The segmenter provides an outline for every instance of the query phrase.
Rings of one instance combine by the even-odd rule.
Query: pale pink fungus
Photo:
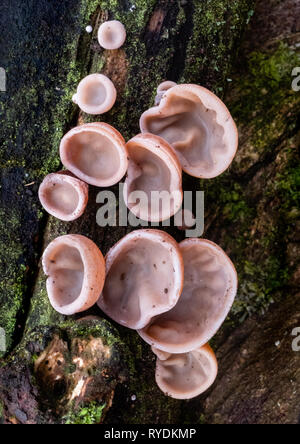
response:
[[[72,221],[80,217],[83,213],[86,207],[88,200],[88,185],[84,182],[77,178],[67,171],[62,171],[60,172],[47,175],[39,187],[39,198],[42,205],[48,213],[61,220],[66,221]]]
[[[78,85],[77,92],[72,98],[73,102],[79,106],[81,110],[88,114],[95,115],[103,114],[109,111],[114,105],[116,100],[117,94],[115,86],[109,78],[102,74],[96,74],[87,75]]]
[[[209,90],[197,85],[188,84],[174,86],[165,92],[159,105],[146,111],[142,116],[140,120],[141,131],[158,135],[169,142],[173,148],[185,172],[190,175],[200,178],[212,178],[218,176],[229,167],[236,153],[238,145],[238,132],[235,124],[225,104]]]
[[[98,247],[89,239],[80,235],[66,235],[57,238],[49,244],[44,253],[42,261],[44,272],[48,277],[46,285],[49,299],[51,304],[55,310],[64,315],[70,315],[84,311],[88,309],[96,303],[103,288],[105,277],[105,262],[102,254]]]
[[[107,21],[102,24],[99,28],[98,33],[98,39],[100,46],[104,48],[104,49],[113,50],[120,48],[125,43],[126,37],[126,30],[123,24],[116,20],[111,21]]]
[[[177,159],[168,143],[162,139],[151,134],[140,134],[129,141],[126,145],[129,157],[129,167],[124,189],[124,199],[126,204],[136,217],[146,221],[157,222],[169,219],[180,209],[183,197],[182,186],[182,172],[181,167]],[[139,196],[142,191],[143,196]]]
[[[173,309],[156,317],[152,322],[138,333],[146,342],[163,351],[171,353],[185,353],[203,346],[215,335],[225,320],[230,310],[237,292],[237,273],[231,261],[222,249],[212,242],[202,239],[191,238],[179,243],[184,262],[184,288],[177,304]]]
[[[153,348],[153,352],[157,355],[156,372],[156,381],[159,387],[166,395],[176,399],[190,399],[200,395],[209,389],[215,381],[218,371],[218,364],[214,353],[210,346],[208,344],[190,352],[179,354],[171,354],[162,352]]]
[[[109,251],[106,257],[106,279],[104,288],[98,303],[99,307],[110,317],[120,324],[132,329],[137,329],[145,327],[153,317],[169,310],[175,306],[181,293],[183,284],[183,262],[179,247],[175,240],[165,232],[157,230],[137,230],[124,237]]]
[[[91,123],[75,127],[65,135],[62,140],[60,146],[60,152],[61,160],[64,166],[83,181],[92,185],[100,187],[109,187],[119,182],[125,174],[127,170],[128,164],[127,152],[124,139],[116,129],[105,123]]]
[[[166,92],[167,91],[177,85],[175,82],[171,81],[165,81],[160,84],[157,89],[157,94],[155,100],[155,105],[157,106],[160,104],[161,100]]]

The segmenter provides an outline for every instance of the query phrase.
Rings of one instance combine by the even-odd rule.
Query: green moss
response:
[[[4,329],[6,334],[6,346],[8,351],[12,344],[12,337],[15,330],[15,326],[18,316],[22,310],[23,299],[27,289],[26,278],[27,268],[23,262],[23,254],[22,245],[18,238],[17,223],[17,218],[18,214],[13,211],[9,220],[7,211],[0,209],[0,230],[2,237],[3,244],[1,248],[1,256],[10,258],[10,261],[1,262],[1,273],[0,294],[3,295],[1,299],[0,322],[0,327]],[[14,239],[8,238],[7,234],[10,230],[15,233]],[[0,354],[4,355],[1,351]]]
[[[243,321],[247,316],[258,312],[263,313],[276,298],[285,296],[283,290],[288,283],[294,269],[290,267],[286,257],[287,244],[295,229],[294,223],[299,217],[299,173],[297,147],[297,139],[292,137],[281,149],[277,167],[274,161],[275,172],[270,170],[259,177],[260,183],[253,182],[245,187],[243,181],[232,180],[229,172],[213,181],[201,181],[201,189],[205,189],[207,216],[208,221],[212,216],[215,221],[212,236],[215,228],[221,233],[221,245],[230,255],[238,271],[239,281],[238,294],[231,313],[233,320]],[[257,190],[253,190],[252,186],[256,186]]]
[[[296,124],[300,109],[300,96],[291,89],[291,74],[293,67],[299,65],[299,55],[285,44],[280,44],[265,52],[253,52],[247,56],[247,66],[232,76],[231,91],[226,103],[238,123],[243,142],[237,157],[230,170],[218,178],[211,181],[201,182],[201,187],[206,193],[207,220],[214,220],[211,230],[212,238],[216,229],[220,234],[222,247],[229,252],[238,272],[239,278],[238,294],[232,311],[233,319],[243,321],[249,314],[264,312],[275,299],[285,296],[283,291],[293,271],[288,262],[286,254],[288,239],[295,229],[294,223],[299,217],[299,155],[297,151]]]
[[[291,89],[292,80],[291,73],[293,68],[299,64],[300,59],[298,54],[281,42],[276,49],[266,53],[258,52],[252,52],[248,58],[247,74],[242,75],[238,81],[238,87],[236,93],[236,98],[231,105],[231,110],[234,116],[238,119],[240,123],[248,124],[250,116],[252,119],[252,125],[255,126],[256,132],[253,136],[253,143],[258,152],[264,152],[273,149],[272,141],[277,139],[286,129],[287,123],[291,129],[295,128],[296,122],[292,110],[297,103],[299,108],[299,95]],[[286,114],[285,118],[281,120],[277,120],[274,127],[274,120],[279,112],[283,110]]]
[[[4,96],[0,104],[1,114],[5,119],[1,141],[0,166],[2,173],[2,187],[1,191],[6,198],[6,202],[2,206],[0,216],[0,262],[1,270],[0,299],[1,307],[0,326],[6,330],[8,351],[13,343],[13,336],[17,328],[16,323],[25,315],[26,305],[27,282],[33,277],[34,271],[31,267],[37,257],[32,252],[33,238],[39,230],[38,223],[42,220],[44,214],[36,202],[37,186],[28,189],[24,186],[30,182],[39,183],[45,175],[60,168],[60,161],[58,153],[59,142],[74,114],[75,107],[70,100],[80,79],[85,71],[87,62],[87,53],[81,46],[79,33],[72,27],[63,33],[61,45],[57,54],[51,45],[55,45],[50,38],[48,47],[43,56],[43,60],[51,56],[52,69],[47,66],[48,72],[38,73],[32,60],[32,52],[22,56],[22,70],[26,73],[19,85],[15,73],[7,72],[8,78],[15,79],[16,85],[9,97]],[[81,0],[79,11],[73,11],[76,26],[83,29],[92,14],[99,6],[99,1]],[[41,316],[42,323],[46,323],[50,311],[42,294],[42,302],[45,312],[40,307],[36,309]],[[20,51],[16,38],[16,43],[12,44],[12,60],[16,59]],[[90,48],[87,43],[84,48]],[[51,312],[49,318],[53,317]]]
[[[282,204],[279,209],[286,218],[288,222],[295,219],[299,219],[300,214],[299,210],[300,206],[300,167],[294,164],[294,159],[290,161],[290,162],[286,170],[277,174],[275,180],[274,189],[282,200]]]
[[[161,421],[165,423],[171,423],[179,419],[182,402],[165,396],[155,383],[155,364],[156,360],[155,356],[152,352],[150,346],[145,343],[136,332],[121,328],[119,333],[127,347],[128,351],[125,356],[126,362],[129,372],[129,377],[125,384],[126,390],[126,403],[124,406],[124,398],[115,402],[116,409],[112,408],[108,415],[106,423],[115,422],[119,417],[122,423],[133,424],[150,423],[154,423],[157,417],[161,418]],[[136,400],[132,402],[130,400],[132,395],[135,395]]]
[[[108,321],[104,319],[99,319],[85,321],[75,322],[72,320],[64,321],[59,324],[60,329],[67,329],[69,334],[70,338],[76,337],[88,339],[91,336],[97,338],[101,338],[104,345],[108,346],[111,348],[115,346],[119,346],[119,348],[126,349],[123,339],[121,339],[120,335],[117,329]]]
[[[250,15],[254,13],[251,8],[255,2],[246,0],[241,2],[210,0],[202,2],[195,2],[194,6],[195,10],[194,16],[195,20],[193,24],[194,30],[187,49],[187,62],[184,74],[181,80],[191,82],[199,83],[199,73],[204,73],[208,86],[211,86],[216,93],[222,96],[224,92],[224,86],[226,83],[226,78],[231,68],[232,61],[235,56],[234,40],[231,39],[231,33],[224,32],[224,28],[229,28],[236,34],[242,34],[245,29],[245,25],[248,21]],[[199,54],[196,58],[194,54]]]
[[[78,413],[73,413],[65,418],[65,424],[93,424],[100,424],[103,412],[107,404],[99,405],[95,402],[91,402],[91,403],[80,409]]]
[[[44,277],[39,280],[36,288],[35,289],[35,296],[31,299],[31,303],[29,315],[30,323],[30,329],[40,326],[40,327],[54,325],[58,325],[63,321],[64,317],[55,311],[50,304],[46,288],[46,277]]]

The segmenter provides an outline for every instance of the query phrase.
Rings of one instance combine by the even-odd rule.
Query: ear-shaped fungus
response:
[[[166,92],[167,91],[177,85],[175,82],[171,81],[165,81],[160,84],[157,89],[157,94],[155,100],[155,104],[157,107],[160,103],[163,97]]]
[[[124,189],[124,199],[126,204],[136,217],[146,221],[157,222],[169,219],[179,210],[182,204],[183,195],[182,188],[182,172],[181,167],[169,144],[162,139],[151,134],[141,134],[130,140],[126,145],[129,157],[129,167]],[[140,192],[144,193],[144,198],[140,196]]]
[[[183,262],[179,247],[175,240],[166,233],[158,230],[137,230],[124,237],[110,250],[106,257],[106,277],[104,289],[98,303],[99,307],[110,317],[120,324],[132,329],[137,329],[145,327],[153,317],[169,310],[176,304],[181,293],[183,284]]]
[[[82,180],[92,185],[100,187],[109,187],[119,182],[125,174],[127,170],[128,164],[127,152],[124,139],[116,129],[105,123],[91,123],[75,127],[65,135],[62,140],[60,146],[60,154],[63,165],[74,174]]]
[[[103,288],[105,277],[105,262],[102,254],[98,247],[89,239],[80,235],[66,235],[58,238],[49,244],[44,253],[42,261],[44,272],[48,277],[47,282],[47,290],[49,299],[51,304],[55,310],[64,315],[70,315],[87,310],[96,303]]]
[[[114,106],[117,95],[116,88],[110,79],[104,75],[96,73],[87,76],[78,84],[77,93],[73,97],[73,102],[77,104],[85,113],[93,115],[98,115],[106,113]]]
[[[39,198],[42,205],[48,213],[61,220],[66,221],[72,221],[80,217],[83,213],[86,207],[88,200],[88,185],[75,177],[70,173],[66,171],[62,171],[60,172],[47,175],[39,187]]]
[[[178,85],[166,91],[158,107],[151,108],[142,115],[140,122],[141,131],[158,135],[170,143],[178,157],[184,171],[190,175],[200,178],[212,178],[218,176],[228,168],[236,153],[238,145],[238,134],[236,126],[228,110],[222,101],[211,92],[199,85]]]
[[[138,332],[142,338],[149,344],[169,353],[182,353],[197,349],[207,343],[219,329],[226,318],[234,301],[237,289],[237,273],[231,261],[222,249],[211,241],[200,239],[187,239],[179,244],[185,265],[184,278],[184,288],[181,296],[176,306],[171,310],[157,317],[146,327]]]
[[[190,399],[200,395],[210,388],[217,376],[218,370],[218,364],[214,353],[208,344],[204,346],[187,353],[177,354],[169,354],[153,349],[153,352],[157,355],[156,374],[156,381],[160,389],[167,395],[176,399]]]
[[[120,48],[125,43],[126,37],[126,30],[123,24],[115,19],[111,21],[107,21],[102,24],[99,28],[98,33],[98,39],[100,46],[105,49],[112,50]]]

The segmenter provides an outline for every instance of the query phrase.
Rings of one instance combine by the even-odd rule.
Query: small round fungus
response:
[[[94,28],[90,25],[89,24],[86,28],[86,32],[88,33],[92,33],[93,29]]]
[[[176,399],[190,399],[200,395],[210,388],[216,379],[218,371],[218,364],[214,352],[207,343],[205,346],[189,352],[180,354],[163,354],[157,350],[152,349],[157,356],[156,373],[156,381],[159,387],[166,395]]]
[[[173,309],[156,317],[147,327],[139,331],[142,338],[149,344],[169,353],[185,353],[200,347],[207,343],[217,332],[226,318],[230,310],[237,292],[237,273],[231,261],[222,249],[214,243],[203,239],[189,238],[179,244],[184,262],[184,288],[177,304]]]
[[[89,239],[80,235],[66,235],[58,238],[49,244],[44,253],[42,261],[44,273],[48,276],[47,283],[47,290],[49,299],[51,304],[55,310],[64,315],[70,315],[84,311],[88,309],[96,303],[103,288],[105,277],[105,262],[102,254],[98,247]]]
[[[109,78],[102,74],[91,74],[84,78],[78,85],[77,92],[72,98],[73,102],[79,106],[81,110],[88,114],[95,115],[100,115],[109,111],[114,105],[116,100],[117,94],[115,86]]]
[[[91,123],[76,127],[67,133],[63,138],[60,145],[60,154],[63,165],[74,174],[82,180],[89,184],[100,187],[109,187],[119,182],[125,174],[127,170],[128,164],[127,152],[124,139],[118,131],[106,123]]]
[[[124,199],[126,204],[135,216],[145,221],[158,222],[169,219],[180,209],[183,197],[182,184],[182,172],[181,167],[177,159],[168,143],[162,139],[151,134],[141,134],[130,140],[126,145],[129,157],[129,164],[127,176],[124,189]]]
[[[150,133],[158,135],[168,141],[173,148],[185,172],[192,176],[200,178],[213,178],[224,172],[230,165],[236,153],[238,145],[238,131],[228,109],[222,101],[210,91],[198,85],[187,84],[172,87],[165,92],[158,106],[151,108],[141,116],[140,125],[142,133]]]
[[[144,328],[152,318],[173,308],[177,302],[183,288],[183,262],[179,247],[175,240],[165,232],[157,230],[137,230],[124,237],[109,251],[106,257],[106,279],[104,288],[98,303],[99,307],[110,317],[120,324],[132,329]]]
[[[39,191],[39,198],[42,205],[48,213],[61,220],[66,221],[72,221],[80,217],[83,213],[86,207],[88,200],[88,185],[84,182],[77,178],[67,171],[63,171],[47,175],[40,186]]]
[[[98,39],[100,46],[104,48],[104,49],[113,50],[120,48],[125,43],[126,37],[126,30],[123,24],[118,21],[115,20],[111,21],[107,21],[103,23],[100,27],[98,31]]]

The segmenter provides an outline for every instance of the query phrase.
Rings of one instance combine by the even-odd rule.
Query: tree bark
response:
[[[299,354],[290,350],[287,337],[279,349],[273,345],[280,319],[286,320],[278,332],[279,338],[300,320],[294,316],[297,298],[285,300],[284,293],[296,294],[299,277],[296,259],[299,240],[293,234],[299,214],[295,213],[294,167],[297,127],[295,121],[299,108],[299,96],[292,93],[290,87],[290,68],[295,59],[293,35],[295,25],[290,16],[283,21],[286,29],[270,30],[271,41],[259,40],[271,10],[275,18],[288,11],[275,1],[270,2],[268,11],[260,1],[252,27],[239,58],[245,68],[231,75],[232,62],[253,11],[253,0],[135,1],[135,9],[127,2],[72,0],[51,3],[45,0],[37,7],[33,2],[24,9],[13,2],[4,2],[13,36],[4,46],[3,65],[9,66],[9,53],[15,57],[8,73],[12,81],[3,106],[6,122],[2,140],[1,272],[2,276],[0,326],[7,331],[8,352],[4,357],[0,375],[0,393],[3,421],[17,423],[90,423],[102,421],[108,423],[243,422],[296,422],[299,403],[294,393],[300,375],[292,371],[299,362]],[[155,361],[150,350],[136,334],[99,317],[102,313],[93,308],[87,315],[93,316],[78,323],[78,316],[66,319],[53,311],[49,305],[43,275],[38,265],[43,246],[60,234],[81,233],[93,239],[104,253],[130,229],[120,227],[102,229],[96,225],[96,189],[91,187],[88,209],[83,217],[74,223],[64,224],[44,215],[37,203],[37,188],[44,175],[60,167],[57,151],[60,138],[72,125],[92,120],[69,104],[78,82],[84,74],[100,71],[112,78],[118,90],[118,103],[104,119],[115,126],[127,139],[137,133],[139,115],[152,104],[156,86],[163,80],[200,83],[222,96],[234,79],[227,101],[239,123],[241,144],[238,156],[230,171],[215,181],[203,182],[185,177],[185,188],[206,191],[206,219],[205,236],[220,243],[237,264],[240,280],[239,294],[230,320],[214,343],[220,359],[220,377],[211,393],[188,403],[166,398],[154,384]],[[108,17],[122,20],[129,32],[126,47],[114,52],[100,50],[96,40],[97,25]],[[254,331],[255,320],[246,321],[242,327],[235,327],[249,315],[259,312],[262,328]],[[262,317],[273,300],[277,300],[278,308]],[[92,36],[85,34],[84,29],[89,22],[95,27]],[[171,228],[169,232],[179,241],[183,234]],[[91,351],[94,347],[103,358],[101,364]],[[34,31],[29,42],[23,37],[32,27]],[[278,370],[270,375],[272,358]],[[79,357],[84,363],[80,372],[76,364]],[[279,417],[275,406],[282,400]],[[245,347],[240,350],[241,336]],[[265,336],[265,325],[271,335]],[[283,40],[285,47],[277,46]]]

